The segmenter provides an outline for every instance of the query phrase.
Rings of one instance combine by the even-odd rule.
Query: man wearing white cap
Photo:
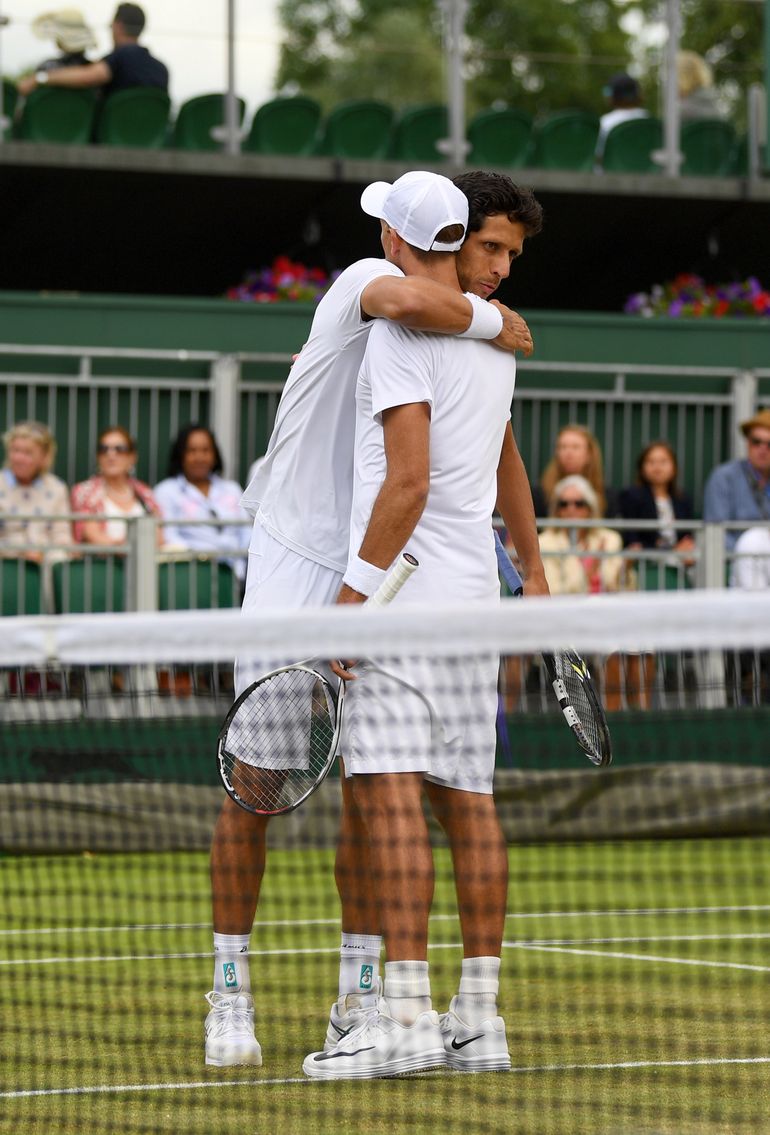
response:
[[[334,671],[349,681],[341,742],[346,772],[369,838],[369,864],[387,955],[383,994],[361,1002],[338,1043],[306,1057],[302,1070],[315,1079],[364,1079],[403,1074],[446,1065],[475,1072],[510,1069],[503,1019],[497,1013],[500,959],[507,898],[507,852],[492,796],[499,657],[486,655],[455,660],[400,657],[369,659],[351,671],[336,663]],[[492,524],[515,379],[515,360],[482,342],[426,335],[380,320],[371,331],[357,385],[355,470],[349,558],[338,603],[363,603],[405,547],[421,566],[393,602],[398,606],[477,602],[496,604],[500,596]],[[448,182],[430,187],[415,173],[392,185],[377,182],[364,190],[362,208],[381,219],[384,246],[402,270],[461,291],[453,252],[462,244],[464,194]],[[460,910],[464,955],[459,993],[441,1019],[432,1008],[428,962],[428,921],[433,891],[433,859],[422,804],[423,790],[450,840]],[[517,222],[506,218],[510,248],[518,243]]]
[[[510,350],[531,350],[531,338],[524,322],[514,313],[437,282],[405,275],[390,259],[362,259],[344,271],[318,305],[309,337],[286,382],[267,454],[245,492],[242,503],[255,517],[243,610],[328,604],[336,599],[347,562],[352,492],[356,381],[369,333],[377,318],[401,322],[419,330],[487,338]],[[254,1036],[254,1013],[248,962],[249,940],[264,870],[266,820],[248,814],[226,797],[215,829],[211,862],[214,924],[215,970],[206,1030],[206,1061],[215,1065],[260,1064],[262,1052]],[[366,837],[346,786],[336,874],[344,910],[339,995],[354,998],[361,992],[361,970],[377,971],[379,960],[378,916],[364,870],[360,870]],[[448,181],[433,174],[407,175],[396,184],[411,187],[413,227],[426,223],[431,244],[439,229],[458,220],[456,192]],[[273,662],[292,661],[271,659],[237,666],[238,693]],[[436,220],[425,212],[429,205],[426,190],[439,187]],[[508,258],[496,253],[498,278],[507,274]],[[467,222],[468,204],[461,196],[459,224]],[[493,289],[477,286],[475,270],[473,287],[485,296]]]

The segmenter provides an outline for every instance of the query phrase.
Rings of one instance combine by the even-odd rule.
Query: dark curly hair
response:
[[[467,196],[469,203],[469,217],[468,232],[480,231],[486,217],[505,213],[511,221],[521,223],[528,238],[541,232],[543,221],[543,209],[530,189],[519,187],[506,175],[494,172],[470,171],[454,177],[453,182]]]

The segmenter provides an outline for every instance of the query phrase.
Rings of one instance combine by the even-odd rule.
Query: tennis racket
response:
[[[320,671],[312,660],[270,671],[250,685],[237,699],[227,714],[218,738],[217,755],[220,775],[226,791],[237,804],[251,813],[270,816],[293,811],[319,787],[334,762],[341,730],[345,682]],[[418,566],[417,559],[404,552],[377,590],[366,602],[367,606],[383,607],[390,602]]]
[[[566,649],[553,654],[542,653],[543,662],[549,680],[564,716],[582,750],[595,765],[603,767],[609,765],[612,760],[611,740],[605,715],[585,661],[574,650]],[[523,593],[523,583],[495,530],[494,535],[498,563],[502,576],[514,596],[519,598]]]

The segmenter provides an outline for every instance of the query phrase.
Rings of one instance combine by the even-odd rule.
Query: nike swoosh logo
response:
[[[348,1051],[332,1051],[325,1053],[320,1053],[313,1059],[318,1062],[335,1058],[344,1057],[352,1057],[357,1055],[362,1052],[371,1050],[376,1046],[372,1045],[358,1050]]]
[[[458,1043],[457,1039],[453,1038],[451,1046],[453,1049],[458,1051],[465,1047],[474,1041],[480,1039],[484,1034],[479,1034],[477,1035]]]

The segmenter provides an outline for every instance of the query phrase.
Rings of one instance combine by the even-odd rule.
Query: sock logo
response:
[[[373,984],[373,965],[369,964],[365,964],[361,966],[359,980],[359,985],[362,990],[366,991],[371,989]]]
[[[237,989],[239,984],[237,977],[236,966],[234,962],[223,963],[223,972],[225,988],[228,989]]]

